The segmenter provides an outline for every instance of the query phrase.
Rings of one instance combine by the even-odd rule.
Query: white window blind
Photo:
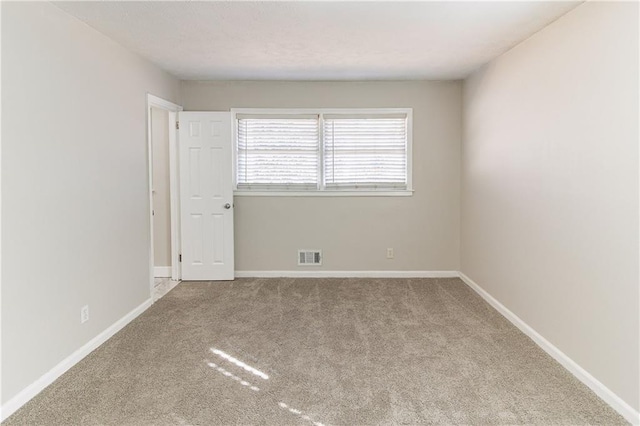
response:
[[[407,189],[407,115],[370,117],[324,115],[323,128],[324,185],[329,189],[349,189],[366,188]]]
[[[233,111],[235,126],[236,185],[237,195],[369,195],[411,195],[411,120],[412,112],[410,108],[362,109],[329,108],[319,109],[254,109],[246,108]]]
[[[237,114],[237,189],[317,189],[319,177],[319,124],[317,116],[253,116]]]

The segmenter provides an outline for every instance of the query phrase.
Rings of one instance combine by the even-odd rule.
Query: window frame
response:
[[[413,108],[231,108],[232,130],[232,154],[233,186],[234,196],[287,196],[291,197],[306,196],[412,196],[414,192],[412,182],[412,156],[413,122],[412,118]],[[407,120],[406,124],[407,130],[407,183],[406,188],[398,189],[383,188],[379,189],[372,188],[352,189],[328,189],[324,186],[323,165],[324,160],[323,131],[323,114],[338,114],[371,115],[372,119],[377,115],[406,114]],[[238,131],[237,127],[238,121],[237,114],[266,115],[319,115],[319,177],[319,185],[317,189],[294,190],[270,190],[238,189],[237,175]]]

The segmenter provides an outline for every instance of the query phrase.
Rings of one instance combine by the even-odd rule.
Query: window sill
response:
[[[306,191],[264,191],[236,190],[233,195],[242,197],[247,196],[272,197],[341,197],[345,196],[352,197],[394,197],[401,196],[408,197],[413,195],[414,190],[344,190]]]

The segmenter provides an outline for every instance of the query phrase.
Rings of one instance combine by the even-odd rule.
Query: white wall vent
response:
[[[322,254],[321,250],[298,250],[298,266],[307,265],[322,265]]]

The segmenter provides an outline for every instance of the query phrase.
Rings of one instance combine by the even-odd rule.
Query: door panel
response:
[[[182,280],[232,280],[234,276],[233,213],[233,197],[231,117],[229,112],[180,112],[180,184],[182,240]]]

